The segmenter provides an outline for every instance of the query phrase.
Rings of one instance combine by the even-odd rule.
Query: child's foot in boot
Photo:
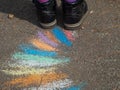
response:
[[[74,29],[78,27],[79,27],[83,20],[86,15],[85,15],[88,9],[87,4],[85,1],[86,0],[63,0],[62,4],[63,10],[63,17],[64,25],[66,29]]]
[[[39,21],[40,21],[40,25],[44,28],[50,28],[54,26],[55,25],[57,21],[56,20],[56,4],[55,0],[33,0],[34,3],[37,9],[37,13]]]

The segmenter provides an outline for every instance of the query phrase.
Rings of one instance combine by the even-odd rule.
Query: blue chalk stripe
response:
[[[52,32],[59,41],[67,46],[72,46],[72,42],[68,39],[64,33],[59,27],[55,27],[52,31]]]
[[[57,53],[56,52],[48,51],[41,50],[35,49],[32,45],[22,44],[23,45],[19,45],[19,47],[24,53],[29,54],[41,56],[48,56],[53,57],[57,56]]]
[[[62,90],[83,90],[83,88],[88,84],[85,82],[80,83],[79,85],[68,87],[70,88],[65,88]]]

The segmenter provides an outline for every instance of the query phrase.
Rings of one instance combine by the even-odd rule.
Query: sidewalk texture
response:
[[[37,19],[36,13],[36,9],[33,4],[31,0],[1,0],[0,3],[0,90],[120,90],[120,0],[86,0],[88,4],[89,9],[88,14],[84,21],[78,30],[72,31],[65,31],[62,27],[61,20],[62,16],[60,10],[59,11],[60,6],[60,2],[58,0],[58,25],[49,30],[46,30],[39,27],[39,23]],[[54,37],[50,36],[51,33]]]

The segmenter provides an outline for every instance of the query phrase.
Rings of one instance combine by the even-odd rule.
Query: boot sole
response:
[[[50,23],[40,23],[41,27],[46,28],[44,29],[51,28],[56,25],[57,21],[56,19]]]
[[[85,19],[87,17],[88,13],[88,10],[86,13],[79,22],[74,24],[70,24],[64,23],[65,28],[68,29],[75,29],[79,27]]]

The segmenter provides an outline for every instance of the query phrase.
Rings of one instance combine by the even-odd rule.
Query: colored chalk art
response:
[[[3,85],[5,86],[4,90],[7,90],[8,87],[11,87],[22,88],[22,90],[82,90],[82,88],[87,84],[84,82],[80,83],[80,85],[74,85],[73,81],[70,79],[68,74],[64,73],[57,71],[59,68],[58,69],[58,65],[63,65],[63,66],[71,62],[71,58],[59,55],[60,50],[59,45],[63,44],[64,47],[64,45],[67,47],[71,48],[71,47],[73,43],[72,43],[75,39],[73,31],[69,31],[63,30],[59,27],[55,26],[51,31],[40,31],[36,34],[36,38],[32,38],[27,42],[29,43],[22,43],[19,45],[18,46],[19,51],[14,52],[11,57],[11,61],[8,62],[8,66],[11,68],[7,69],[0,70],[7,75],[15,76],[16,77],[6,82],[5,81]]]

